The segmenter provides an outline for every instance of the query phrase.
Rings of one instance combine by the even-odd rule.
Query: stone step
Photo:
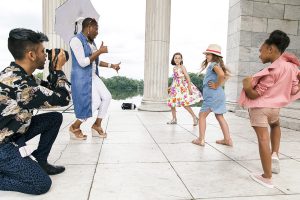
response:
[[[300,131],[300,107],[294,105],[284,108],[282,108],[280,112],[280,121],[281,127],[282,127],[294,130]],[[245,118],[249,118],[249,115],[247,110],[236,110],[235,114],[238,116]]]

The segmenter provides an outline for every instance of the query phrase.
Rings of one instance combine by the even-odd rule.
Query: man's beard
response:
[[[41,70],[44,69],[45,61],[37,61],[36,64],[37,67],[38,65],[37,69]]]
[[[94,39],[93,38],[88,36],[88,40],[91,42],[94,42]]]
[[[44,69],[44,65],[40,66],[36,68],[40,70]]]

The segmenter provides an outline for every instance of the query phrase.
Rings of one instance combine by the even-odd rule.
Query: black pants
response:
[[[23,158],[20,154],[18,148],[24,145],[26,141],[27,141],[39,134],[40,134],[40,140],[37,149],[31,154],[36,158],[38,162],[47,162],[47,158],[54,142],[56,138],[62,122],[62,113],[52,112],[33,116],[33,117],[28,130],[25,134],[16,141],[18,147],[12,144],[13,143],[0,144],[0,190],[15,191],[31,194],[41,194],[47,192],[50,188],[52,183],[50,178],[37,163],[28,157]]]

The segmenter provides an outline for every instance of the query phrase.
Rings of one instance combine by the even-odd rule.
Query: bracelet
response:
[[[108,63],[108,68],[111,68],[111,63]]]

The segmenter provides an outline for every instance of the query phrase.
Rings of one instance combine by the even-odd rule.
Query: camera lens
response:
[[[52,58],[52,49],[46,49],[46,53],[48,54],[48,60],[51,60]],[[55,52],[55,56],[58,56],[59,52],[60,54],[60,49],[59,48],[55,48],[54,51]],[[64,50],[65,55],[66,59],[67,62],[69,59],[69,55],[68,51]]]

